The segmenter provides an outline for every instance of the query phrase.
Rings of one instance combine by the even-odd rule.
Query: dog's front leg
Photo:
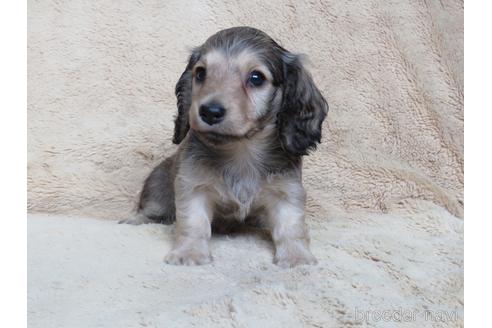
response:
[[[270,196],[270,205],[268,208],[268,222],[270,230],[275,246],[275,252],[274,263],[282,267],[292,267],[303,264],[315,264],[318,262],[309,249],[309,234],[304,221],[305,211],[305,195],[303,187],[299,184],[293,188],[290,185],[290,192],[287,194],[274,194]]]
[[[187,195],[181,193],[182,197],[176,197],[176,238],[172,249],[165,258],[166,263],[178,265],[199,265],[209,263],[213,260],[209,249],[209,242],[211,235],[211,226],[212,212],[210,204],[204,192],[193,192]]]

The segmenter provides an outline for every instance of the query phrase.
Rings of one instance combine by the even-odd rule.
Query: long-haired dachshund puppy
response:
[[[328,111],[328,105],[301,62],[299,56],[287,51],[262,31],[249,27],[235,27],[218,32],[191,53],[189,61],[176,86],[178,114],[175,120],[174,144],[180,144],[177,152],[155,168],[146,180],[141,194],[137,215],[123,222],[134,224],[176,221],[176,236],[174,246],[165,258],[166,263],[192,265],[209,263],[212,259],[209,244],[212,222],[245,222],[252,219],[263,224],[270,231],[275,247],[274,262],[283,267],[291,267],[302,264],[315,264],[316,260],[309,248],[309,237],[305,221],[306,194],[301,182],[302,156],[315,149],[321,139],[322,123]]]

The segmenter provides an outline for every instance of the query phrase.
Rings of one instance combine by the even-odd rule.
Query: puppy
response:
[[[249,27],[237,27],[219,31],[192,52],[189,61],[176,86],[178,114],[175,120],[174,143],[179,145],[177,152],[155,168],[145,182],[136,216],[123,222],[134,224],[176,221],[176,234],[173,248],[165,258],[166,263],[182,265],[198,265],[212,262],[209,244],[212,222],[244,222],[252,219],[263,224],[270,231],[275,247],[274,263],[282,267],[291,267],[302,264],[315,264],[316,260],[309,248],[309,237],[305,222],[306,194],[301,181],[302,158],[321,141],[322,123],[328,111],[328,105],[301,62],[298,56],[287,51],[262,31]]]

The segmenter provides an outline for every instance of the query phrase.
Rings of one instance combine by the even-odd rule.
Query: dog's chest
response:
[[[222,213],[223,215],[240,220],[245,219],[251,211],[255,203],[255,199],[261,188],[262,176],[260,165],[254,159],[241,157],[228,165],[223,171],[220,188]]]

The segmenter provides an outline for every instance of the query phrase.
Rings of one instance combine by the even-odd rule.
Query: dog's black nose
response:
[[[206,104],[200,106],[199,110],[199,114],[202,120],[205,122],[209,125],[213,125],[218,123],[222,121],[225,115],[225,110],[223,107],[219,105],[214,103],[209,104],[204,105]]]

